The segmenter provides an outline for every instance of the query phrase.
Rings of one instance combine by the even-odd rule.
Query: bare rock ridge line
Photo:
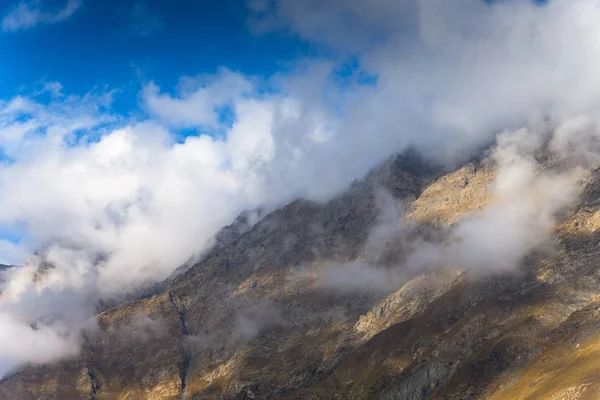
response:
[[[387,160],[339,196],[324,204],[300,199],[266,215],[253,225],[242,217],[219,233],[216,245],[198,262],[182,270],[154,292],[104,310],[98,316],[100,331],[85,338],[80,356],[41,366],[27,366],[0,382],[0,399],[204,399],[375,399],[396,400],[529,399],[578,400],[598,398],[600,389],[600,309],[600,170],[591,170],[577,204],[561,216],[550,238],[552,249],[542,247],[528,254],[515,272],[477,276],[454,266],[424,270],[402,270],[415,246],[443,241],[455,225],[484,209],[491,201],[488,188],[496,172],[476,161],[446,173],[427,166],[412,153]],[[372,238],[381,238],[376,259],[371,258]]]

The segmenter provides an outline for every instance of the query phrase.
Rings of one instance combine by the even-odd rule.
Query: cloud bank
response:
[[[193,254],[205,248],[216,231],[246,209],[276,206],[299,197],[325,201],[388,156],[413,145],[435,161],[451,166],[494,142],[500,131],[518,132],[518,146],[509,134],[500,137],[492,159],[500,169],[493,189],[500,202],[456,227],[456,242],[437,249],[461,263],[477,266],[499,254],[506,264],[492,267],[506,269],[536,242],[530,239],[547,230],[556,213],[576,196],[577,168],[550,177],[537,172],[528,140],[553,132],[549,145],[555,154],[596,163],[595,148],[587,144],[597,142],[600,83],[600,9],[593,0],[555,0],[541,5],[515,1],[500,2],[421,0],[334,1],[251,1],[254,31],[285,30],[327,50],[325,58],[300,60],[294,72],[258,78],[223,69],[212,75],[182,78],[174,93],[149,81],[139,95],[145,118],[118,116],[109,107],[116,93],[97,91],[81,97],[60,94],[45,102],[39,95],[19,96],[0,102],[0,228],[21,233],[19,238],[0,241],[4,263],[21,263],[23,255],[39,251],[19,273],[9,273],[0,302],[0,320],[7,322],[0,345],[0,373],[17,364],[42,362],[77,351],[80,330],[93,324],[93,303],[165,277]],[[2,23],[11,30],[36,25],[44,14],[32,5],[23,6],[21,14],[36,23]],[[501,230],[511,237],[505,248],[489,248]],[[415,268],[433,253],[415,251]],[[467,260],[462,250],[472,246],[482,250]],[[197,133],[178,141],[181,129]],[[528,193],[523,204],[516,201],[515,193]],[[50,340],[53,351],[36,350]],[[71,14],[59,11],[52,22]],[[61,307],[66,302],[78,310]]]

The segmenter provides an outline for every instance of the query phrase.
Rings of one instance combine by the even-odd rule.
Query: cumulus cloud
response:
[[[380,139],[392,138],[387,144],[400,142],[399,137],[412,141],[440,159],[459,159],[473,147],[491,144],[496,132],[538,123],[549,117],[555,122],[582,112],[593,113],[597,108],[596,95],[599,79],[593,72],[600,62],[600,43],[595,22],[600,13],[595,2],[587,0],[554,0],[542,5],[521,1],[484,2],[477,0],[461,0],[454,2],[435,0],[410,0],[406,1],[380,0],[374,2],[333,0],[300,2],[281,0],[252,2],[257,11],[255,21],[266,29],[283,29],[339,51],[343,55],[357,55],[361,68],[377,77],[377,88],[354,103],[345,129],[378,130]]]
[[[61,22],[68,19],[80,8],[82,4],[80,0],[68,0],[64,7],[54,10],[45,10],[42,6],[42,0],[26,1],[22,1],[12,8],[3,18],[1,23],[3,32],[14,32],[22,30],[27,30],[41,24],[52,24]]]
[[[539,6],[528,2],[499,2],[422,0],[365,2],[332,0],[299,2],[283,0],[252,3],[256,30],[283,29],[335,50],[331,58],[299,61],[297,72],[260,79],[224,69],[213,75],[183,78],[175,93],[146,83],[139,98],[149,117],[137,120],[116,115],[109,109],[114,92],[97,91],[82,97],[66,95],[56,83],[46,91],[57,94],[47,102],[25,94],[0,102],[0,224],[10,227],[25,227],[22,239],[6,243],[13,264],[18,256],[39,250],[40,262],[34,258],[22,272],[8,277],[0,303],[0,317],[9,324],[0,343],[0,359],[4,365],[46,361],[77,348],[78,335],[94,314],[89,304],[165,277],[206,245],[217,231],[243,211],[261,206],[272,208],[300,196],[314,200],[327,200],[386,157],[411,145],[438,161],[452,165],[493,142],[500,131],[518,132],[501,136],[490,160],[498,166],[498,177],[492,189],[497,202],[456,226],[452,242],[424,244],[432,251],[413,251],[414,269],[451,261],[474,269],[493,259],[495,269],[509,269],[546,234],[556,214],[576,197],[579,168],[598,162],[593,144],[597,141],[600,52],[600,11],[592,0],[555,0]],[[2,23],[11,30],[71,16],[79,2],[69,2],[65,12],[46,14],[34,2],[19,6],[26,24]],[[531,152],[546,142],[552,152],[571,164],[566,171],[540,172]],[[338,69],[351,57],[354,61],[349,78],[340,83]],[[42,347],[47,340],[58,341],[55,353],[29,352],[28,348]],[[372,237],[396,234],[393,224],[384,224]],[[72,318],[59,311],[65,302],[78,307]],[[196,130],[199,134],[176,141],[181,128]],[[377,285],[380,280],[364,275],[364,266],[357,265],[354,272]],[[31,337],[26,346],[17,340],[26,329]],[[35,273],[48,257],[54,267]],[[391,220],[401,212],[391,207]]]

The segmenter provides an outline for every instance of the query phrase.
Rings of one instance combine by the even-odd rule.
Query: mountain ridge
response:
[[[489,185],[496,175],[491,167],[472,162],[447,173],[417,167],[411,170],[400,156],[389,160],[327,204],[298,200],[270,213],[239,235],[232,235],[154,295],[135,299],[99,313],[99,330],[87,333],[79,357],[47,365],[28,367],[0,382],[0,397],[30,399],[273,399],[438,399],[503,398],[536,398],[541,392],[556,399],[593,398],[598,389],[589,380],[600,368],[583,363],[581,377],[553,388],[551,379],[536,375],[535,368],[547,356],[558,366],[571,362],[568,352],[560,353],[561,339],[582,351],[594,351],[597,341],[597,296],[600,277],[594,260],[600,250],[595,219],[600,182],[600,171],[592,170],[577,206],[567,212],[554,230],[552,251],[541,249],[529,254],[516,272],[478,276],[450,267],[397,274],[387,267],[405,259],[405,244],[445,234],[446,229],[490,204]],[[384,192],[383,207],[401,203],[405,213],[398,212],[402,233],[394,232],[374,261],[365,247],[381,222],[381,188]],[[373,286],[356,287],[346,279],[349,275],[360,283],[371,282]],[[353,268],[340,275],[338,265],[349,265]],[[380,264],[373,275],[366,264]],[[391,280],[393,288],[381,284]]]

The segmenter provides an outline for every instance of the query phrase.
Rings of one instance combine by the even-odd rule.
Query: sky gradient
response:
[[[244,74],[267,76],[290,67],[290,63],[315,51],[307,44],[293,36],[284,34],[257,35],[250,31],[247,4],[242,0],[229,0],[221,2],[182,0],[165,1],[155,0],[108,0],[100,1],[74,2],[75,11],[63,20],[49,23],[40,20],[32,26],[24,25],[17,29],[4,29],[0,36],[0,97],[11,97],[16,93],[27,93],[41,81],[59,81],[66,93],[83,95],[95,87],[107,87],[120,90],[113,106],[120,112],[126,113],[135,107],[137,93],[145,81],[151,80],[166,88],[174,88],[181,76],[213,73],[224,66]],[[16,8],[23,5],[49,13],[58,13],[70,4],[65,0],[44,0],[30,3],[10,2],[3,7],[5,18],[15,13]]]

